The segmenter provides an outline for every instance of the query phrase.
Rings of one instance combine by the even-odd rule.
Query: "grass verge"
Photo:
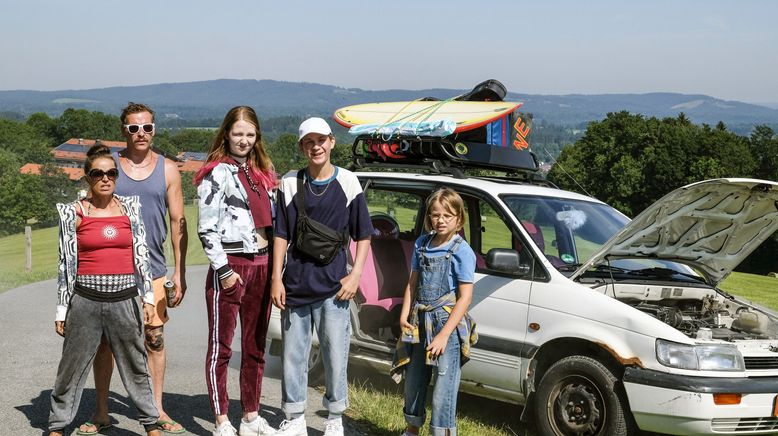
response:
[[[390,381],[391,386],[374,384],[366,380],[374,380],[376,377],[351,379],[349,387],[349,396],[350,406],[346,413],[352,423],[364,434],[382,436],[396,436],[402,433],[405,427],[403,412],[403,402],[402,385],[395,385]],[[458,435],[528,435],[532,433],[518,420],[522,409],[518,406],[460,393],[457,410],[457,425]],[[421,429],[420,435],[429,435],[429,418],[431,414],[428,398],[427,409],[427,425]],[[431,396],[431,390],[427,396]]]

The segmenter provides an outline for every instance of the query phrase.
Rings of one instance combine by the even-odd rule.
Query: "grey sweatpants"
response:
[[[51,395],[51,407],[48,430],[61,430],[72,422],[76,415],[85,382],[102,336],[105,335],[110,345],[123,384],[131,400],[138,409],[140,422],[147,430],[155,428],[159,414],[153,399],[152,390],[147,364],[147,353],[144,343],[142,315],[136,297],[117,302],[98,302],[87,299],[76,294],[71,299],[66,318],[64,344],[54,388]]]

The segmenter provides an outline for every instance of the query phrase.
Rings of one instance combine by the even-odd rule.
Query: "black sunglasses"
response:
[[[111,168],[110,170],[104,171],[100,169],[93,169],[88,172],[88,177],[92,180],[102,180],[106,176],[111,180],[115,181],[119,174],[117,168]]]
[[[134,134],[139,132],[141,127],[145,133],[152,133],[155,128],[155,123],[150,123],[148,124],[124,124],[124,126],[130,134]]]

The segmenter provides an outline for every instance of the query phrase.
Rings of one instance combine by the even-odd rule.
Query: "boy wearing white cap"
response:
[[[322,118],[309,118],[300,125],[298,146],[309,163],[305,169],[288,173],[283,177],[279,190],[277,217],[274,230],[273,265],[271,292],[272,301],[282,312],[283,360],[282,407],[287,417],[278,430],[279,435],[308,435],[304,414],[307,397],[307,365],[311,342],[312,329],[316,329],[324,362],[326,391],[322,401],[329,414],[325,429],[325,436],[344,435],[341,417],[347,406],[347,370],[350,330],[349,302],[355,295],[368,251],[372,227],[366,202],[358,179],[352,172],[331,164],[330,157],[336,142],[329,125]],[[298,207],[302,207],[308,219],[317,221],[344,237],[345,242],[331,259],[323,262],[304,253],[296,247]],[[346,252],[348,245],[346,235],[356,242],[356,255],[349,273]]]

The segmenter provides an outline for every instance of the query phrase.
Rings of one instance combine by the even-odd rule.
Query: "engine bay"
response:
[[[708,287],[648,286],[641,284],[608,283],[595,288],[640,311],[650,315],[670,326],[675,328],[691,338],[703,340],[718,340],[731,341],[761,339],[778,339],[778,317],[766,310],[742,301],[738,301],[735,297]]]

